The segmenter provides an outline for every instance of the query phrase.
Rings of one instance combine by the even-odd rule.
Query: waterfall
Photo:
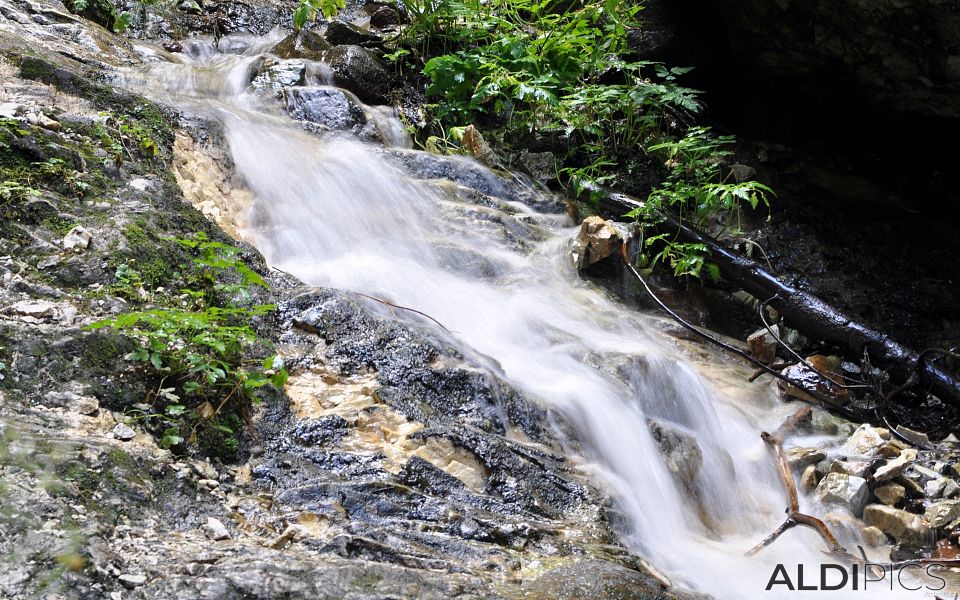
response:
[[[403,165],[415,150],[366,143],[346,133],[310,134],[285,115],[275,95],[248,89],[251,73],[272,40],[235,41],[233,54],[216,52],[211,45],[193,41],[184,55],[156,60],[124,82],[146,94],[221,124],[238,182],[251,191],[253,199],[242,235],[262,252],[268,262],[312,285],[339,288],[373,295],[423,312],[440,322],[463,351],[486,358],[490,368],[522,393],[562,414],[576,431],[570,443],[584,458],[583,468],[614,498],[623,517],[623,542],[682,586],[720,598],[791,597],[781,588],[763,591],[778,562],[794,574],[800,561],[814,574],[825,559],[817,535],[796,528],[754,558],[743,553],[783,521],[786,498],[759,432],[774,429],[795,407],[781,405],[767,385],[745,383],[744,367],[668,334],[669,324],[659,317],[629,310],[579,278],[568,256],[576,228],[564,215],[540,213],[508,197],[482,197],[482,203],[452,186],[415,178]],[[651,417],[696,437],[704,457],[693,494],[670,473],[647,426]],[[470,169],[496,181],[494,176],[462,158],[449,160],[451,169]],[[830,597],[856,597],[857,592],[836,591]],[[387,139],[396,142],[400,129],[394,125]]]

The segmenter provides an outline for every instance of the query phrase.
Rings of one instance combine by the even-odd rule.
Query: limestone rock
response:
[[[899,476],[903,473],[906,467],[917,458],[917,449],[907,449],[902,451],[898,457],[887,461],[887,463],[877,469],[874,474],[874,479],[879,482],[890,480]]]
[[[816,448],[798,447],[794,447],[786,451],[786,455],[788,463],[792,468],[803,469],[810,465],[815,465],[826,458],[826,453],[821,450]]]
[[[56,305],[51,302],[42,300],[26,300],[15,303],[10,310],[15,314],[39,319],[52,316],[56,309]]]
[[[929,498],[937,498],[941,497],[948,480],[944,478],[937,478],[927,482],[924,487],[924,493]]]
[[[811,464],[806,467],[800,477],[799,482],[801,489],[806,492],[811,492],[816,488],[819,480],[819,475],[817,471],[816,465]]]
[[[210,539],[214,541],[219,541],[231,539],[231,535],[223,523],[219,520],[213,517],[208,517],[206,524],[202,528],[205,535]]]
[[[355,93],[362,101],[370,103],[383,103],[387,101],[389,94],[391,77],[391,72],[379,57],[369,50],[357,45],[343,45],[331,49],[327,54],[326,59],[333,71],[335,83]]]
[[[572,249],[574,263],[578,269],[583,269],[604,259],[619,251],[625,235],[612,221],[604,221],[600,216],[590,216],[583,221],[579,232]]]
[[[118,581],[126,588],[131,589],[142,586],[146,583],[147,579],[145,576],[133,574],[123,574],[118,577]]]
[[[885,441],[880,432],[875,428],[867,424],[862,424],[844,444],[840,449],[840,453],[850,457],[871,457],[876,455],[879,449]]]
[[[903,486],[896,483],[889,483],[878,487],[874,488],[874,495],[884,504],[891,506],[893,506],[901,502],[905,498],[906,490]]]
[[[748,336],[747,342],[751,355],[758,360],[766,364],[773,362],[776,357],[776,351],[778,344],[774,336],[765,328],[760,328]],[[776,325],[772,325],[771,330],[775,335],[779,336],[779,327]]]
[[[67,233],[62,242],[64,250],[74,250],[79,252],[88,248],[93,238],[92,234],[84,228],[80,226],[76,226]]]
[[[864,541],[871,546],[882,546],[888,544],[888,539],[885,533],[879,528],[873,526],[869,526],[862,529],[861,533]]]
[[[960,517],[960,500],[943,500],[945,501],[936,502],[927,507],[924,513],[924,518],[931,527],[938,528],[942,527]]]
[[[829,472],[837,473],[859,477],[864,477],[870,466],[870,463],[865,461],[849,461],[837,460],[832,463],[830,467]]]
[[[112,430],[114,438],[123,441],[128,441],[133,439],[136,435],[134,430],[124,423],[118,423]]]
[[[817,487],[816,492],[817,499],[822,503],[839,504],[846,507],[855,515],[860,515],[869,498],[870,493],[866,480],[860,477],[846,475],[839,473],[828,473]]]
[[[875,526],[889,536],[899,542],[909,546],[921,546],[932,536],[932,531],[925,523],[921,516],[899,509],[879,504],[871,504],[864,509],[863,516],[864,522],[871,526]]]

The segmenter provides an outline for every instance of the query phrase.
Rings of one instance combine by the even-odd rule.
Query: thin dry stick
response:
[[[395,304],[378,297],[350,290],[344,290],[345,292],[373,300],[389,307],[407,311],[420,315],[428,319],[449,333],[454,333],[436,319],[426,313],[416,309]],[[299,278],[286,271],[274,266],[270,267],[295,279]]]
[[[789,503],[786,520],[774,531],[746,553],[747,556],[752,556],[775,541],[778,537],[791,528],[801,525],[813,528],[818,532],[828,547],[830,554],[847,559],[854,559],[839,542],[824,522],[812,516],[799,512],[798,492],[787,460],[783,450],[783,439],[812,417],[812,408],[803,407],[786,420],[773,434],[764,431],[761,436],[774,455],[780,478],[787,492]]]
[[[743,351],[708,334],[685,320],[662,301],[653,291],[643,277],[630,261],[628,255],[627,244],[623,243],[621,247],[621,257],[624,265],[643,287],[647,293],[659,307],[685,328],[711,343],[756,365],[759,369],[792,386],[804,390],[815,402],[849,418],[854,419],[858,416],[851,411],[813,390],[807,390],[798,382],[765,364]]]
[[[376,301],[381,303],[389,307],[405,310],[422,316],[430,320],[449,333],[453,333],[436,319],[429,315],[419,310],[395,304],[381,298],[358,292],[351,291],[350,293]]]

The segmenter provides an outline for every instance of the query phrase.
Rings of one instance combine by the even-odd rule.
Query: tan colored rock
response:
[[[878,528],[873,526],[863,527],[861,531],[864,542],[871,546],[882,546],[888,544],[888,539],[886,534]]]
[[[473,125],[469,125],[463,129],[463,135],[462,139],[463,145],[467,152],[483,164],[489,167],[493,167],[499,165],[499,159],[477,128]]]
[[[957,519],[960,518],[960,500],[945,500],[936,502],[927,507],[924,514],[924,518],[929,525],[934,528],[940,528]]]
[[[863,520],[868,525],[876,527],[895,540],[909,546],[920,546],[932,539],[933,531],[925,522],[922,516],[888,506],[879,504],[870,504],[864,509]]]
[[[624,238],[623,234],[612,221],[604,221],[601,217],[593,216],[585,218],[572,248],[574,263],[578,269],[583,269],[604,259],[619,251]]]
[[[870,465],[870,462],[853,460],[849,461],[838,460],[831,463],[830,472],[837,473],[859,477],[864,477],[865,474]]]
[[[747,342],[751,355],[758,360],[766,364],[770,364],[775,360],[778,343],[774,335],[779,336],[779,326],[773,325],[769,331],[765,328],[761,328],[755,331],[747,337]]]
[[[907,449],[902,451],[898,457],[887,461],[887,463],[877,469],[874,474],[874,480],[880,482],[891,480],[901,475],[909,464],[913,462],[917,456],[917,449]]]
[[[882,503],[893,507],[904,499],[906,492],[905,488],[903,486],[896,483],[888,483],[874,489],[874,494]]]
[[[799,483],[802,490],[806,492],[811,492],[816,488],[819,481],[819,475],[817,471],[816,465],[811,464],[805,468],[799,479]]]
[[[838,451],[849,458],[856,457],[869,457],[876,456],[880,448],[886,441],[878,430],[868,424],[862,424]]]
[[[818,448],[798,447],[788,449],[785,453],[788,463],[792,468],[803,469],[810,465],[818,463],[826,458],[826,453]]]

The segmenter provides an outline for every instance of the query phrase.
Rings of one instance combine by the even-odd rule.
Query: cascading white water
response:
[[[793,530],[753,559],[743,553],[783,520],[785,498],[759,431],[776,427],[794,408],[780,405],[767,388],[743,383],[742,369],[710,354],[704,361],[664,332],[663,320],[626,309],[578,278],[567,253],[575,229],[565,217],[538,213],[522,205],[505,201],[494,207],[472,205],[438,184],[414,179],[383,157],[383,151],[344,135],[313,136],[283,116],[274,97],[248,90],[251,67],[271,40],[259,40],[238,54],[222,54],[197,44],[189,54],[152,63],[146,73],[131,74],[127,82],[164,101],[221,122],[238,178],[255,197],[243,235],[262,251],[269,263],[311,284],[372,294],[428,314],[443,324],[466,350],[490,358],[490,366],[520,391],[562,413],[577,429],[578,441],[589,463],[584,465],[615,498],[626,519],[625,542],[682,586],[723,598],[790,597],[783,587],[764,592],[776,563],[784,563],[794,576],[798,562],[808,563],[808,573],[819,568],[821,542],[811,531]],[[662,419],[696,436],[705,458],[698,482],[700,500],[689,498],[667,470],[648,430],[647,417]],[[859,597],[860,592],[836,591],[829,598]],[[528,238],[517,242],[515,232],[527,232]],[[899,590],[890,597],[916,597]]]

